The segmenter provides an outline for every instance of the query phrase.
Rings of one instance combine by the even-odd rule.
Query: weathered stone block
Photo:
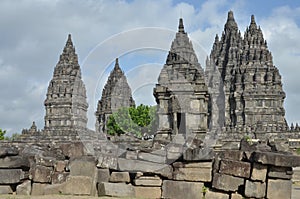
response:
[[[253,161],[260,162],[258,163],[266,164],[283,167],[295,167],[300,166],[300,156],[290,155],[276,153],[268,152],[254,152],[252,155],[252,157]]]
[[[137,159],[138,157],[137,152],[135,151],[126,151],[126,159]]]
[[[50,185],[51,184],[47,185],[44,188],[44,195],[55,195],[63,193],[64,185],[62,184],[52,184]]]
[[[241,195],[237,193],[233,193],[232,195],[231,193],[231,199],[243,199],[245,198]]]
[[[271,166],[269,170],[268,175],[270,178],[274,178],[287,179],[292,179],[293,173],[293,171],[291,167],[279,167]]]
[[[251,168],[251,164],[247,162],[243,162],[239,161],[230,160],[222,159],[220,165],[219,173],[232,175],[234,176],[248,178],[250,177]]]
[[[160,163],[164,164],[166,161],[166,156],[161,156],[156,154],[143,152],[139,152],[141,153],[138,153],[138,159],[139,159],[152,162]]]
[[[70,173],[71,176],[84,176],[93,177],[95,174],[96,165],[95,167],[95,161],[94,157],[90,156],[82,156],[84,157],[77,158],[72,161],[69,163]]]
[[[83,143],[79,142],[73,142],[71,143],[65,143],[60,145],[60,149],[62,150],[63,155],[67,157],[72,158],[80,157],[84,155],[84,147]]]
[[[55,158],[53,157],[45,157],[40,155],[36,155],[34,158],[37,165],[40,165],[48,167],[53,167],[55,163]]]
[[[157,163],[149,162],[138,160],[128,160],[123,158],[119,158],[118,160],[118,164],[119,170],[124,171],[129,171],[133,172],[133,171],[137,172],[138,171],[142,172],[147,173],[159,174],[168,178],[172,178],[172,172],[173,170],[171,166],[166,164],[161,164]]]
[[[300,182],[300,167],[295,167],[297,168],[293,168],[293,177],[292,178],[293,182]]]
[[[24,181],[22,184],[21,184],[16,187],[16,191],[17,195],[30,195],[31,193],[31,187],[32,189],[31,185],[31,181],[29,180]]]
[[[134,180],[134,184],[138,186],[149,186],[147,187],[157,186],[157,187],[161,186],[162,182],[161,178],[160,178],[157,176],[142,176]]]
[[[244,152],[239,150],[226,150],[228,151],[223,151],[218,154],[218,157],[222,159],[228,159],[237,161],[241,161],[242,160],[244,156]]]
[[[161,198],[161,188],[159,187],[144,187],[136,186],[135,188],[134,186],[135,193],[135,197],[138,198]]]
[[[0,194],[12,194],[13,192],[12,188],[10,187],[12,186],[6,185],[0,185]]]
[[[48,184],[34,183],[33,182],[32,187],[31,195],[44,195],[44,187]]]
[[[210,182],[212,178],[211,179],[212,171],[212,164],[211,162],[191,163],[183,163],[177,162],[173,164],[174,170],[173,175],[173,179],[178,180],[195,181],[206,182]]]
[[[114,169],[116,170],[118,166],[118,160],[117,156],[102,154],[98,154],[98,160],[97,167],[100,168],[107,168]]]
[[[208,190],[205,195],[205,199],[229,199],[229,194],[218,192],[213,191],[209,190]]]
[[[201,199],[202,197],[202,186],[203,188],[204,184],[199,182],[195,182],[175,181],[165,180],[163,181],[162,190],[162,197],[165,198],[179,199],[186,198],[197,198]]]
[[[93,181],[91,177],[85,176],[68,176],[67,180],[64,184],[63,182],[64,187],[63,192],[64,194],[81,195],[91,195],[91,193],[93,186]]]
[[[0,184],[12,184],[19,183],[21,179],[23,179],[24,176],[24,172],[20,169],[0,169]]]
[[[267,193],[267,198],[274,199],[281,199],[285,198],[289,199],[291,198],[292,186],[292,182],[289,180],[276,180],[270,179],[268,180]]]
[[[65,170],[67,163],[66,161],[57,161],[55,165],[55,171],[60,172],[66,171]]]
[[[130,182],[130,177],[128,172],[112,172],[109,180],[111,182]]]
[[[97,169],[97,174],[98,172],[97,177],[98,175],[97,179],[97,182],[108,182],[110,177],[110,174],[109,169]]]
[[[220,174],[216,173],[213,176],[213,181],[212,186],[217,189],[225,191],[232,191],[234,192],[238,190],[239,186],[244,184],[244,179],[242,178],[235,177],[228,175],[224,174]]]
[[[245,190],[245,196],[248,197],[259,198],[263,198],[265,197],[266,189],[266,184],[261,182],[255,182],[247,180],[246,179]]]
[[[121,183],[113,183],[103,182],[98,184],[98,196],[105,196],[122,197],[135,197],[135,191],[133,186],[129,184]]]
[[[183,152],[183,159],[189,161],[197,161],[202,160],[200,161],[207,160],[212,160],[214,156],[214,151],[208,148],[192,148],[194,149],[189,148]]]
[[[70,173],[68,172],[54,172],[52,175],[52,184],[60,184],[66,181],[66,180]]]
[[[7,156],[3,158],[0,158],[0,168],[18,168],[25,167],[29,168],[30,166],[30,164],[28,158],[21,156]]]
[[[256,163],[254,163],[253,166],[251,175],[251,179],[254,180],[258,180],[264,182],[265,182],[267,174],[267,168],[269,168],[265,165],[260,164]]]
[[[36,167],[31,168],[32,180],[35,182],[47,183],[51,182],[51,178],[53,171],[54,170],[50,167],[47,167],[39,165],[34,166]]]
[[[0,157],[11,156],[15,156],[19,154],[19,152],[17,148],[8,146],[0,146]]]

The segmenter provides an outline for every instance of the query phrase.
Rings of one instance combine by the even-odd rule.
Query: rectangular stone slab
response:
[[[254,152],[252,155],[252,160],[259,163],[272,165],[276,166],[289,167],[295,167],[300,166],[300,156],[296,156],[292,155],[283,154],[268,152]]]
[[[19,183],[20,181],[24,176],[24,172],[20,169],[0,169],[0,184],[12,184]]]

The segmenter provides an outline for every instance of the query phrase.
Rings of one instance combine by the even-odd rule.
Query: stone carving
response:
[[[208,123],[207,118],[208,112],[207,108],[208,104],[208,90],[204,78],[204,73],[198,61],[191,42],[189,39],[187,34],[184,30],[183,20],[180,18],[179,23],[178,31],[174,40],[172,43],[166,62],[162,69],[158,79],[158,83],[154,89],[154,94],[158,107],[158,130],[156,138],[160,137],[164,138],[173,135],[181,134],[185,136],[194,133],[200,136],[206,133]]]
[[[98,103],[97,110],[95,114],[96,116],[96,131],[99,132],[106,133],[106,123],[109,117],[112,113],[117,111],[119,108],[135,106],[135,103],[132,97],[131,93],[131,89],[127,83],[127,79],[119,65],[118,59],[117,57],[114,68],[111,72],[106,83],[102,92],[102,96]]]

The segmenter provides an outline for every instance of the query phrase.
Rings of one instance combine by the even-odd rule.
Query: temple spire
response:
[[[225,28],[224,26],[226,32],[229,31],[233,30],[237,31],[238,29],[237,23],[236,23],[234,18],[233,11],[229,11],[228,14],[227,23],[226,21]]]
[[[183,20],[181,17],[179,20],[178,32],[183,33],[185,33],[184,29]]]
[[[252,30],[256,30],[257,28],[257,24],[256,24],[254,15],[251,15],[251,21],[249,29]]]

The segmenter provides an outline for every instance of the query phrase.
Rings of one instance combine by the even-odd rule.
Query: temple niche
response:
[[[205,83],[203,70],[197,59],[197,57],[193,49],[192,43],[189,39],[187,34],[184,29],[183,20],[180,18],[179,23],[178,31],[169,51],[166,62],[161,71],[158,79],[158,83],[154,89],[154,94],[158,107],[157,113],[158,117],[158,131],[156,135],[156,139],[171,139],[177,135],[183,135],[185,138],[189,135],[195,135],[202,138],[204,137],[207,130],[208,120],[208,102],[209,96],[207,87]]]
[[[95,114],[96,116],[96,132],[106,133],[106,124],[109,117],[111,115],[119,109],[123,107],[131,107],[136,105],[132,97],[131,90],[127,81],[127,79],[124,73],[120,68],[118,59],[117,57],[114,68],[111,72],[106,83],[102,92],[102,98],[98,101],[97,110]]]
[[[86,99],[86,91],[85,86],[81,78],[81,72],[80,67],[78,61],[78,57],[76,53],[72,42],[71,35],[69,35],[65,46],[58,62],[54,70],[53,77],[48,86],[47,95],[46,99],[44,103],[46,111],[45,120],[45,125],[44,130],[53,134],[61,135],[60,134],[68,135],[71,133],[68,131],[79,131],[86,130],[87,126],[87,111],[88,105]]]

